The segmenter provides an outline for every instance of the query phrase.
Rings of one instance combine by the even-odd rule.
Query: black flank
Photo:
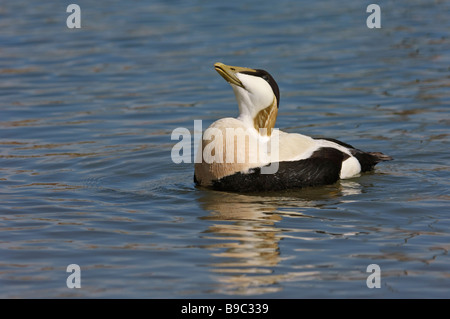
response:
[[[251,173],[244,174],[238,173],[220,179],[213,182],[213,188],[218,190],[240,192],[251,192],[280,190],[332,184],[338,181],[343,160],[347,159],[349,156],[334,148],[321,148],[312,154],[310,158],[298,161],[284,162],[279,162],[279,168],[277,172],[273,174],[261,174],[261,168],[253,169]]]

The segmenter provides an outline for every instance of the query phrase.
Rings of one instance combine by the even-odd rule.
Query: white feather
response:
[[[351,178],[357,176],[358,176],[361,171],[361,166],[359,162],[355,157],[351,156],[342,163],[342,165],[340,173],[340,178],[343,179]]]
[[[240,73],[235,74],[246,88],[244,88],[231,84],[237,100],[240,114],[239,118],[244,121],[251,120],[253,123],[253,119],[258,113],[258,112],[264,109],[272,103],[274,99],[274,94],[269,84],[263,78]]]

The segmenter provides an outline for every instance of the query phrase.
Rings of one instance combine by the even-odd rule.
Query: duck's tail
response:
[[[380,152],[369,152],[367,153],[374,157],[379,161],[377,162],[388,161],[392,160],[394,159],[390,156],[384,154]]]
[[[361,166],[361,171],[364,172],[369,171],[373,169],[375,165],[383,161],[388,161],[393,160],[393,158],[380,152],[365,152],[355,149],[351,149],[350,152],[351,150],[352,155],[356,157],[359,162]]]

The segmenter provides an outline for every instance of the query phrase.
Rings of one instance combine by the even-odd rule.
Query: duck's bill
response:
[[[244,87],[242,83],[238,78],[236,74],[240,72],[248,72],[255,71],[255,70],[248,68],[243,67],[229,66],[219,62],[218,62],[214,64],[215,71],[216,70],[228,83],[233,84],[243,88]]]

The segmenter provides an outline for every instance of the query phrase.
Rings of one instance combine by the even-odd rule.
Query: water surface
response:
[[[379,1],[382,11],[382,29],[367,29],[366,3],[326,1],[233,1],[112,1],[104,2],[77,1],[82,11],[82,29],[66,28],[66,4],[44,1],[34,4],[22,0],[0,4],[0,296],[4,298],[58,298],[65,297],[112,298],[217,298],[228,297],[277,298],[447,298],[450,286],[449,257],[450,228],[449,207],[450,42],[449,3],[444,1]],[[203,120],[203,128],[219,118],[238,115],[232,90],[213,69],[214,62],[268,69],[281,87],[281,99],[277,127],[286,131],[337,138],[367,151],[381,151],[394,157],[396,161],[380,164],[374,172],[329,186],[284,192],[244,195],[195,188],[193,181],[193,163],[173,164],[170,155],[175,142],[170,137],[176,127],[186,127],[194,134],[194,120]],[[68,289],[66,284],[68,264],[81,266],[81,289]],[[366,284],[368,264],[381,266],[381,289],[369,289]]]

